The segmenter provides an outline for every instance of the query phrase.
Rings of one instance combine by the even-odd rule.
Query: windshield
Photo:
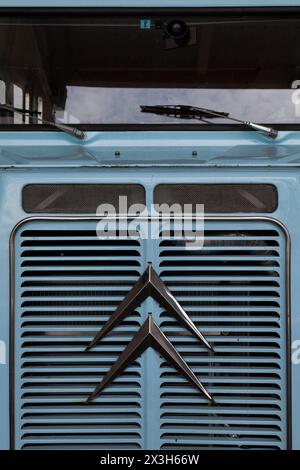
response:
[[[52,121],[82,126],[110,124],[137,125],[185,125],[183,120],[161,115],[140,113],[140,105],[189,105],[215,109],[226,112],[245,120],[273,124],[300,124],[300,57],[299,41],[300,35],[300,16],[237,16],[230,17],[205,15],[181,16],[137,16],[125,15],[117,17],[94,15],[64,16],[40,16],[0,17],[0,102],[39,113],[32,117],[3,110],[0,111],[0,126],[38,124],[37,116]],[[202,127],[209,124],[191,119],[187,124]],[[225,119],[215,119],[211,122],[222,125],[230,123]]]

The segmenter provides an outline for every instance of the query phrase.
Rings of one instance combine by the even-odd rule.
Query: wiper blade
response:
[[[278,137],[278,131],[272,127],[268,127],[252,122],[243,120],[230,116],[230,113],[216,111],[209,109],[190,106],[178,105],[156,105],[152,106],[140,105],[141,112],[168,116],[180,119],[198,119],[204,122],[208,119],[212,119],[221,118],[230,120],[244,125],[256,131],[261,133],[274,140]]]
[[[0,103],[0,110],[2,110],[17,113],[21,115],[28,116],[31,118],[35,117],[36,120],[44,124],[52,126],[78,139],[82,141],[86,139],[86,134],[78,128],[67,125],[61,124],[46,120],[38,116],[41,114],[37,111],[22,109],[11,106],[6,104]]]
[[[145,113],[151,113],[160,115],[164,115],[176,118],[189,119],[197,119],[201,120],[205,118],[228,118],[229,113],[223,112],[219,112],[202,108],[198,108],[190,106],[178,105],[159,105],[151,106],[141,105],[141,111]]]

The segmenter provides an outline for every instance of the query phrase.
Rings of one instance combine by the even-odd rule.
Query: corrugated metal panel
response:
[[[18,230],[15,240],[15,424],[16,449],[131,449],[160,447],[164,449],[279,449],[287,447],[286,354],[286,274],[285,237],[279,227],[269,222],[207,221],[203,250],[189,250],[181,239],[135,241],[131,240],[101,241],[96,237],[94,222],[81,221],[73,222],[37,221],[27,223]],[[215,399],[215,404],[211,404],[156,353],[148,351],[147,357],[134,363],[91,404],[86,404],[87,398],[124,349],[146,317],[150,306],[155,320]],[[208,352],[171,316],[154,303],[145,303],[128,317],[92,350],[86,353],[85,348],[126,295],[145,269],[147,261],[151,261],[163,280],[192,319],[214,347],[215,352]]]

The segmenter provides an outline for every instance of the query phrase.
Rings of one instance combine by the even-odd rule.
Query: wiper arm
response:
[[[86,139],[86,134],[78,128],[67,125],[55,123],[56,122],[49,121],[39,117],[39,112],[35,111],[17,108],[6,104],[0,103],[0,110],[2,110],[17,113],[21,115],[28,116],[31,118],[35,117],[36,120],[44,124],[52,126],[82,141]]]
[[[195,107],[191,106],[175,105],[160,105],[150,106],[142,105],[140,107],[142,112],[168,116],[181,119],[198,119],[206,122],[206,119],[212,119],[221,118],[230,120],[244,125],[249,127],[254,130],[261,133],[274,140],[278,137],[278,131],[273,128],[264,126],[253,122],[240,120],[234,117],[231,117],[229,113],[216,111],[204,108]]]

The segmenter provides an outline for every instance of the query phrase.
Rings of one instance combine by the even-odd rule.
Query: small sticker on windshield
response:
[[[152,23],[150,19],[141,19],[140,22],[140,29],[151,29]]]

